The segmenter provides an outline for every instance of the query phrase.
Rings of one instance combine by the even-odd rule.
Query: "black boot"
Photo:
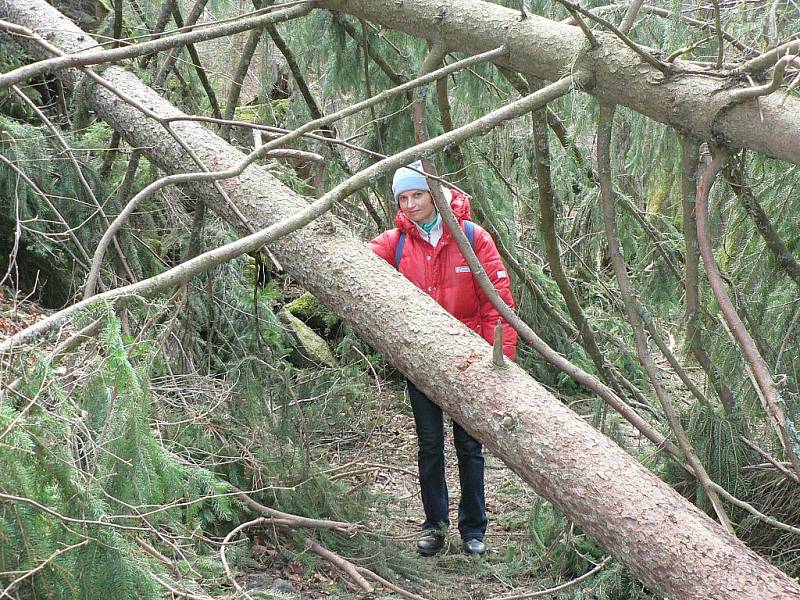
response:
[[[481,556],[485,553],[486,549],[485,544],[481,539],[476,538],[472,538],[464,541],[463,546],[464,551],[468,554],[474,556]]]
[[[442,532],[435,530],[425,530],[417,541],[417,551],[423,556],[429,557],[434,555],[441,551],[444,546],[445,541],[445,537]]]

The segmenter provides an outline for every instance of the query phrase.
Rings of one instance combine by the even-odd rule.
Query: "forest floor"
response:
[[[359,420],[350,426],[355,442],[341,442],[336,436],[315,445],[314,453],[327,467],[325,471],[331,479],[345,480],[352,490],[366,488],[375,502],[367,511],[375,517],[370,522],[361,524],[369,534],[382,540],[387,553],[382,562],[388,562],[396,576],[388,577],[395,584],[419,598],[431,600],[478,600],[557,596],[551,593],[533,594],[564,582],[550,579],[548,573],[559,572],[564,555],[559,548],[567,535],[579,540],[583,536],[571,527],[554,526],[554,537],[538,536],[538,550],[533,542],[531,519],[535,504],[541,509],[549,506],[497,458],[486,452],[486,505],[489,523],[486,539],[487,553],[481,558],[465,555],[455,526],[459,496],[458,471],[449,418],[446,424],[445,450],[452,525],[445,549],[436,556],[427,558],[417,555],[415,548],[423,517],[418,485],[416,461],[417,443],[413,419],[408,401],[398,381],[382,381],[366,392],[368,397]],[[399,598],[404,597],[378,584],[374,595],[364,595],[340,571],[323,561],[317,561],[313,570],[267,542],[261,544],[255,535],[251,539],[250,556],[239,564],[237,580],[253,599],[297,600]],[[12,303],[0,294],[0,341],[41,319],[48,313],[32,302]],[[582,589],[576,597],[593,598],[590,578]],[[371,562],[363,557],[344,556],[358,564]]]
[[[395,584],[419,596],[432,600],[471,600],[496,599],[528,594],[556,583],[542,577],[542,566],[559,559],[548,555],[556,544],[532,558],[530,551],[531,538],[528,525],[531,509],[537,498],[533,491],[497,458],[486,452],[486,497],[489,526],[486,537],[487,553],[481,558],[465,555],[456,526],[459,493],[458,471],[450,423],[446,423],[445,449],[450,502],[451,527],[445,549],[436,556],[427,558],[417,555],[415,548],[423,517],[416,470],[417,445],[413,419],[406,399],[396,390],[384,390],[383,417],[373,414],[372,418],[385,423],[369,437],[366,444],[356,449],[342,450],[338,448],[328,456],[333,469],[342,468],[336,475],[347,478],[352,487],[367,486],[387,504],[379,510],[372,509],[376,514],[389,514],[387,519],[369,524],[373,532],[394,544],[398,558],[410,564],[419,576],[405,582],[394,580]],[[398,594],[377,585],[375,596],[363,596],[354,588],[343,594],[342,587],[350,587],[340,573],[320,562],[320,571],[309,577],[301,565],[288,561],[272,561],[262,570],[254,568],[241,575],[240,584],[253,590],[284,591],[275,598],[299,598],[310,600],[326,598],[403,598]]]

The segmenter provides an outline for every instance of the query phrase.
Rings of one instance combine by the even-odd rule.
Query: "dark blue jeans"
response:
[[[418,438],[418,462],[421,493],[425,517],[423,529],[431,529],[449,525],[449,503],[445,472],[443,414],[441,408],[432,402],[409,381],[408,390]],[[456,422],[452,420],[454,441],[458,462],[461,491],[458,514],[458,527],[462,540],[483,539],[487,525],[484,492],[484,460],[481,444],[467,433]]]

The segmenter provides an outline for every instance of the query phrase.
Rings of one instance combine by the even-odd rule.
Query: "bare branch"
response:
[[[358,567],[349,561],[325,548],[312,540],[307,540],[308,548],[344,572],[363,590],[368,594],[373,594],[374,588],[364,578],[359,571]]]
[[[619,26],[619,30],[624,34],[628,34],[632,28],[643,5],[644,0],[632,0]]]
[[[782,44],[771,50],[751,60],[746,62],[732,72],[736,75],[746,73],[754,73],[760,71],[778,63],[782,58],[788,55],[800,52],[800,40],[796,39]],[[797,59],[792,59],[794,64]]]
[[[162,38],[148,42],[107,50],[87,49],[75,54],[61,55],[24,66],[0,75],[0,90],[22,81],[48,72],[52,72],[68,68],[114,62],[198,42],[210,40],[261,27],[268,23],[276,23],[304,16],[313,8],[314,0],[308,1],[289,9],[264,14],[221,25],[212,26],[182,34]],[[31,38],[38,35],[25,28],[9,22],[0,20],[0,29],[12,34]]]
[[[786,68],[796,57],[785,56],[777,61],[773,70],[772,79],[769,83],[760,86],[756,86],[737,90],[732,95],[727,106],[725,108],[726,110],[736,105],[751,99],[769,95],[778,89],[783,82]]]
[[[771,425],[780,439],[786,456],[791,462],[796,473],[800,476],[800,462],[789,438],[784,415],[780,405],[779,393],[768,367],[732,303],[725,289],[722,277],[714,257],[710,233],[708,200],[711,188],[728,157],[724,151],[717,151],[697,182],[697,237],[708,280],[728,328],[746,359],[746,364],[756,383],[755,387]]]
[[[729,534],[734,534],[733,527],[717,495],[710,485],[711,480],[697,456],[675,411],[668,393],[660,381],[654,361],[648,350],[641,313],[642,309],[637,300],[627,273],[627,268],[620,247],[611,168],[610,149],[615,107],[601,103],[597,139],[597,167],[605,228],[609,254],[623,300],[628,321],[633,328],[634,340],[639,359],[648,377],[670,426],[687,461],[712,504],[720,522]],[[650,331],[657,336],[658,332]]]
[[[627,46],[642,58],[646,62],[664,74],[669,73],[670,67],[632,41],[629,37],[610,22],[575,3],[568,0],[556,0],[561,4],[565,6],[571,13],[575,12],[583,15],[600,24],[605,27],[615,35]],[[598,43],[592,47],[599,47]],[[583,27],[580,28],[586,33]]]
[[[730,388],[721,378],[718,370],[709,357],[702,342],[701,327],[698,313],[700,309],[699,278],[699,260],[695,211],[696,207],[696,180],[699,146],[696,140],[689,138],[680,138],[682,157],[681,175],[683,228],[685,258],[684,277],[685,301],[684,319],[687,343],[692,354],[705,373],[712,387],[716,392],[727,415],[731,415],[735,409],[735,400]]]

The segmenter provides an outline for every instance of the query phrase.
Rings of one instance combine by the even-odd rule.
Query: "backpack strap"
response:
[[[470,247],[474,249],[474,242],[475,232],[474,223],[470,221],[464,221],[464,231],[468,240],[470,244]]]
[[[394,262],[395,268],[399,270],[400,261],[401,261],[406,240],[406,233],[401,231],[395,250],[395,260]],[[475,228],[473,222],[465,220],[463,223],[463,228],[471,247],[474,249]]]
[[[395,268],[399,271],[400,261],[401,261],[405,243],[406,239],[406,232],[401,232],[396,246],[395,255]]]

